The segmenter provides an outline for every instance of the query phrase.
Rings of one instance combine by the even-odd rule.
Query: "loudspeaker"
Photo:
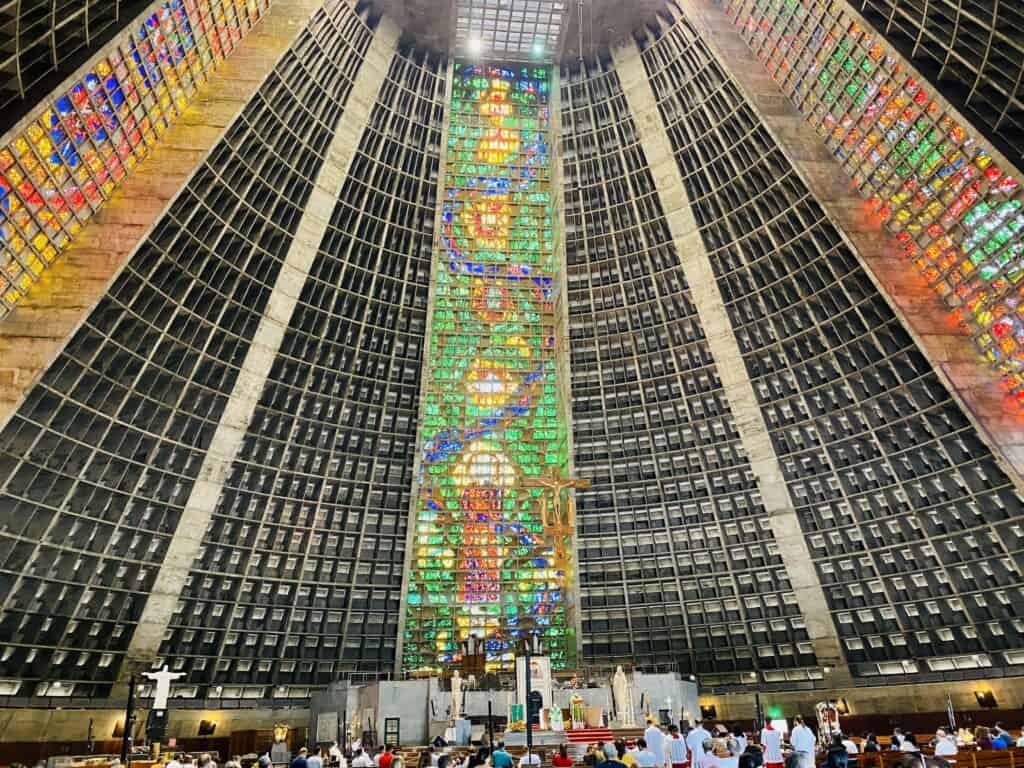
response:
[[[715,705],[707,705],[709,706],[700,705],[701,719],[704,720],[717,720],[717,710]]]
[[[216,722],[207,720],[201,720],[198,727],[198,736],[211,736],[214,734],[216,727]]]
[[[982,708],[994,709],[998,706],[996,699],[992,691],[975,691],[975,696],[978,703]]]

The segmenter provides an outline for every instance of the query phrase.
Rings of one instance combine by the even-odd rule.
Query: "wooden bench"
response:
[[[1015,747],[1005,750],[977,750],[966,746],[956,755],[944,759],[960,768],[1024,768],[1024,748]],[[891,768],[910,753],[889,750],[873,753],[861,753],[857,755],[857,768]],[[933,751],[929,748],[923,748],[922,753],[931,757]]]

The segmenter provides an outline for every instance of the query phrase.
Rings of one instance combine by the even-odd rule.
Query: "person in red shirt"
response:
[[[386,745],[385,746],[382,753],[379,758],[378,768],[392,768],[392,764],[394,759],[393,747]]]
[[[558,754],[553,757],[552,763],[555,768],[567,768],[573,765],[573,760],[567,755],[567,748],[565,744],[561,744],[559,748]]]

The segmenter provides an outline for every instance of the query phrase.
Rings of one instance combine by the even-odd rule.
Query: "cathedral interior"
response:
[[[125,698],[153,699],[144,674],[166,666],[184,723],[220,718],[220,734],[309,719],[310,701],[332,687],[445,678],[472,656],[488,679],[510,680],[523,646],[542,647],[556,678],[608,678],[615,669],[694,682],[703,711],[750,719],[756,695],[794,712],[836,698],[856,714],[982,709],[1024,710],[1024,195],[1024,6],[1001,0],[22,0],[0,3],[0,763],[3,742],[77,741],[123,716]]]

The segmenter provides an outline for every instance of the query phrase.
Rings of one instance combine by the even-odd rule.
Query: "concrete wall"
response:
[[[670,708],[674,714],[672,719],[677,720],[680,713],[685,717],[693,718],[699,715],[698,690],[696,683],[680,679],[674,674],[654,674],[634,673],[634,703],[638,711],[640,706],[640,693],[645,692],[650,698],[650,710],[654,713],[663,708]],[[667,703],[671,698],[671,706]]]
[[[801,712],[805,715],[813,714],[815,704],[827,697],[845,699],[852,715],[891,714],[897,716],[914,713],[933,712],[944,712],[946,708],[945,694],[948,690],[956,710],[975,710],[979,709],[974,691],[992,691],[1000,709],[1024,709],[1024,678],[1009,678],[989,681],[963,682],[850,688],[831,691],[761,693],[761,707],[779,706],[787,717]],[[700,705],[715,705],[719,720],[748,719],[754,716],[754,690],[747,693],[716,695],[700,695]]]
[[[124,710],[118,709],[1,709],[0,714],[0,743],[63,741],[87,740],[90,718],[93,722],[93,732],[97,741],[111,739],[115,725],[124,721]],[[293,708],[229,710],[221,709],[201,709],[175,710],[171,701],[168,736],[179,739],[196,737],[201,719],[217,723],[215,738],[229,737],[233,731],[271,729],[275,723],[285,722],[292,727],[307,727],[310,723],[310,711],[302,700]],[[144,723],[148,710],[136,709],[137,722]]]

